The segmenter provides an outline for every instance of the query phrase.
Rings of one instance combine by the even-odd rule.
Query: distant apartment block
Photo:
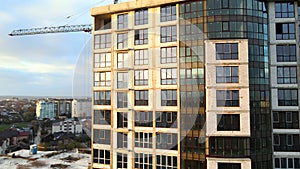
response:
[[[77,121],[75,121],[71,119],[66,119],[66,120],[55,123],[52,124],[52,134],[55,133],[60,132],[69,133],[78,134],[82,133],[83,129],[82,125]]]
[[[41,100],[36,103],[36,114],[38,119],[49,118],[49,119],[53,118],[57,118],[64,119],[62,118],[82,117],[91,117],[91,100],[87,99],[74,100],[72,99],[48,99],[46,100]]]
[[[92,100],[90,99],[74,99],[72,102],[72,117],[85,118],[90,118],[92,115],[92,109],[91,111],[92,107]]]
[[[57,115],[54,110],[54,102],[50,102],[43,100],[41,100],[36,103],[36,115],[38,119],[50,118],[48,119],[56,118],[57,116]]]
[[[54,111],[58,118],[71,118],[72,114],[72,103],[73,99],[56,99],[52,100],[54,101]]]

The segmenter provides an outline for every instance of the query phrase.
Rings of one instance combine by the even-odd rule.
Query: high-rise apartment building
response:
[[[36,104],[36,117],[39,119],[50,118],[48,119],[55,118],[56,116],[56,114],[54,112],[54,104],[53,102],[49,102],[44,100],[39,100]]]
[[[36,109],[36,114],[38,119],[49,118],[49,119],[54,118],[71,118],[72,116],[72,105],[73,99],[48,99],[44,100],[39,100],[36,104],[37,108]]]
[[[269,39],[270,63],[271,95],[273,122],[273,133],[274,167],[275,169],[288,168],[295,169],[300,167],[299,125],[299,66],[299,31],[300,9],[300,2],[291,0],[289,1],[270,1],[268,4],[269,26]]]
[[[266,6],[266,2],[257,0],[202,0],[195,1],[173,0],[136,0],[124,3],[92,8],[92,15],[94,19],[93,42],[93,112],[92,165],[94,169],[106,168],[117,169],[121,168],[140,169],[251,169],[266,169],[273,168],[272,149],[272,132],[270,96],[268,15]]]
[[[53,100],[54,104],[54,111],[57,117],[60,118],[71,118],[72,114],[72,105],[73,99],[55,99]]]
[[[92,103],[91,98],[86,98],[88,99],[73,99],[72,104],[72,117],[83,118],[91,118],[91,113]]]

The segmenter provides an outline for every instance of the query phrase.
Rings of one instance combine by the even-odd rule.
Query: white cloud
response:
[[[59,64],[61,65],[49,64],[43,63],[30,61],[30,62],[23,60],[23,61],[18,58],[10,56],[2,56],[0,57],[1,61],[0,64],[0,68],[10,69],[14,69],[20,71],[34,73],[32,72],[39,73],[58,73],[67,74],[74,69],[74,66],[65,64],[65,65]]]

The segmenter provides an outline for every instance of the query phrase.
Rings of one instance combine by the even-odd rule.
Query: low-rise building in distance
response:
[[[70,133],[74,134],[78,134],[82,133],[83,127],[82,129],[82,124],[81,124],[77,121],[70,119],[66,119],[66,120],[55,123],[52,124],[52,134],[59,132]]]

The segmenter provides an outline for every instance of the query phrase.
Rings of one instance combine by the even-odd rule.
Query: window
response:
[[[177,83],[177,68],[162,68],[160,72],[161,76],[161,85],[176,85]]]
[[[274,141],[274,151],[283,152],[299,152],[300,150],[299,138],[299,134],[275,134],[273,135]]]
[[[135,141],[135,147],[148,148],[152,148],[152,133],[146,133],[140,132],[136,132],[135,134],[135,138],[134,143]]]
[[[111,111],[109,110],[94,110],[94,124],[99,124],[110,125],[111,123]]]
[[[127,128],[128,126],[128,113],[126,112],[118,112],[117,115],[117,128]]]
[[[199,46],[196,45],[192,46],[184,45],[186,46],[181,46],[179,50],[180,56],[179,55],[180,61],[180,63],[191,63],[200,62],[204,62],[204,46],[199,45]],[[193,36],[195,36],[194,34]]]
[[[117,75],[117,88],[128,88],[128,73],[126,72],[118,72]]]
[[[161,90],[161,106],[177,106],[177,90]]]
[[[300,159],[298,158],[275,158],[275,169],[281,169],[285,168],[294,169],[299,169],[300,167]]]
[[[182,127],[180,128],[187,130],[193,129],[194,130],[199,130],[203,129],[203,128],[205,125],[205,115],[201,114],[182,114],[181,117]],[[189,123],[192,121],[193,121],[193,124]]]
[[[147,49],[144,49],[140,50],[135,50],[134,57],[134,65],[148,65],[149,60],[148,51]]]
[[[217,107],[238,107],[239,105],[239,91],[237,90],[217,90],[216,93],[217,103]]]
[[[187,68],[183,69],[180,69],[180,78],[181,84],[187,84],[185,85],[196,84],[194,85],[204,84],[204,68]]]
[[[157,169],[178,169],[179,165],[178,167],[177,157],[175,156],[158,155],[157,155],[156,156],[156,163]]]
[[[128,48],[128,37],[127,33],[120,33],[122,34],[117,34],[117,49],[121,49]]]
[[[94,94],[94,105],[110,105],[111,103],[111,92],[109,91],[95,91]]]
[[[153,158],[152,160],[153,155],[152,154],[148,154],[140,153],[135,152],[134,155],[134,168],[143,169],[152,169],[153,167],[152,162],[153,164]]]
[[[217,114],[217,131],[240,131],[240,115],[238,114]]]
[[[221,2],[221,8],[224,9],[229,8],[230,5],[229,0],[224,0],[222,1]]]
[[[93,149],[93,162],[95,163],[104,164],[108,164],[109,166],[110,162],[110,152],[111,151],[107,150]]]
[[[236,21],[233,22],[228,20],[221,20],[215,21],[217,20],[213,21],[209,21],[207,27],[208,32],[209,30],[208,38],[214,38],[214,39],[222,37],[222,39],[231,38],[233,33],[235,37],[243,38],[246,35],[244,31],[246,27],[244,22],[240,21],[240,22],[236,20]],[[250,27],[249,25],[248,29],[247,29],[249,33],[248,35],[252,38],[256,38],[257,33],[259,34],[263,34],[263,28],[261,24],[249,23]],[[214,11],[214,14],[210,16],[214,16],[218,15],[217,13],[221,14],[220,11],[227,11],[225,12],[229,14],[230,10],[235,7],[231,7],[231,9],[223,10],[217,9],[219,10],[211,10],[207,11],[210,12]],[[235,1],[231,1],[234,3],[235,3]],[[254,26],[252,27],[252,24],[256,26]],[[238,9],[236,10],[240,10],[242,9]],[[236,12],[239,13],[241,12]]]
[[[139,30],[135,30],[134,44],[137,45],[149,44],[148,43],[148,29],[141,29]]]
[[[203,23],[194,24],[190,23],[186,23],[184,24],[180,24],[179,35],[180,41],[200,40],[202,40],[204,35],[202,31],[203,29]],[[200,13],[201,12],[192,12],[192,15],[196,15]],[[192,47],[189,43],[188,47]],[[184,14],[182,14],[186,16],[188,15]],[[182,44],[181,48],[183,46]],[[196,3],[198,3],[197,1]]]
[[[98,129],[94,129],[93,132],[93,142],[97,144],[104,144],[109,145],[110,143],[110,138],[111,132],[110,130]]]
[[[134,73],[134,85],[137,86],[143,86],[148,85],[148,70],[135,70]]]
[[[273,123],[278,123],[279,121],[279,112],[273,112]]]
[[[120,68],[127,68],[128,66],[128,53],[118,53],[117,56],[117,67]]]
[[[134,118],[135,126],[138,127],[153,127],[153,113],[150,111],[151,112],[137,111],[135,113],[135,120]]]
[[[239,67],[237,66],[217,66],[216,69],[216,82],[219,83],[238,83],[239,81],[239,69],[238,71]]]
[[[298,61],[296,59],[296,45],[292,44],[288,45],[277,45],[276,48],[277,58],[277,62],[294,62]]]
[[[177,134],[173,133],[156,133],[156,148],[159,149],[176,150],[178,149],[178,139]]]
[[[127,148],[127,140],[128,136],[127,138],[127,133],[122,133],[118,132],[117,135],[117,148]]]
[[[293,23],[276,23],[276,39],[279,40],[295,39],[295,24]]]
[[[209,154],[213,157],[214,156],[220,157],[218,156],[227,157],[237,157],[241,158],[244,157],[248,157],[250,154],[250,138],[238,137],[210,137],[209,142],[210,150]]]
[[[181,147],[184,147],[185,151],[192,153],[205,154],[205,149],[206,151],[205,144],[205,136],[193,135],[195,136],[189,135],[191,136],[185,136],[181,141]]]
[[[280,145],[280,136],[278,135],[274,135],[274,145],[276,146]]]
[[[278,106],[298,106],[298,90],[296,89],[278,89]]]
[[[241,163],[218,163],[218,169],[241,169]]]
[[[111,53],[96,53],[94,56],[94,68],[100,68],[107,67],[111,67]]]
[[[286,139],[287,141],[286,142],[287,146],[293,146],[293,135],[286,135]]]
[[[292,123],[293,116],[292,118],[292,112],[286,112],[286,123]]]
[[[128,28],[128,14],[121,14],[117,16],[117,28],[120,29],[124,29]]]
[[[128,164],[128,158],[127,154],[119,153],[117,153],[117,169],[123,169],[127,168]]]
[[[238,43],[216,43],[216,59],[219,60],[234,60],[238,59]]]
[[[100,16],[96,16],[95,19],[94,30],[96,31],[100,30],[104,30],[111,29],[111,15],[104,16],[102,15]]]
[[[177,40],[177,27],[175,26],[163,26],[165,27],[161,27],[161,43],[172,42],[176,42]]]
[[[280,84],[296,84],[297,82],[297,70],[296,66],[278,66],[277,69],[277,83]]]
[[[95,41],[94,44],[94,48],[97,49],[101,49],[110,48],[111,46],[111,34],[102,34],[100,35],[95,35],[94,40]]]
[[[161,64],[170,63],[176,63],[177,61],[177,47],[163,47],[165,48],[161,48],[160,51],[161,60]]]
[[[177,112],[156,112],[156,119],[155,117],[156,123],[156,127],[159,128],[176,128],[178,127],[177,116]]]
[[[175,5],[162,6],[160,10],[161,16],[160,18],[161,22],[172,21],[172,20],[176,20],[176,5],[174,4]]]
[[[294,18],[294,4],[291,2],[276,2],[275,5],[275,17],[278,18]]]
[[[194,18],[198,16],[199,17],[204,15],[203,12],[204,14],[203,8],[204,4],[203,1],[189,1],[184,3],[183,3],[179,5],[180,9],[179,8],[180,15],[183,19],[187,19]]]
[[[127,108],[128,106],[128,93],[126,92],[117,92],[117,108]]]
[[[135,11],[135,25],[139,25],[148,24],[148,9],[140,9],[142,10]]]
[[[229,31],[230,31],[230,29],[229,24],[230,26],[229,22],[226,21],[221,23],[222,25],[222,29],[224,32]]]
[[[200,169],[205,168],[205,161],[189,160],[185,159],[180,162],[185,164],[185,169]],[[201,0],[200,2],[202,2]]]
[[[111,84],[111,72],[94,72],[94,86],[110,86]]]
[[[135,93],[135,106],[148,106],[148,90],[136,90]]]

